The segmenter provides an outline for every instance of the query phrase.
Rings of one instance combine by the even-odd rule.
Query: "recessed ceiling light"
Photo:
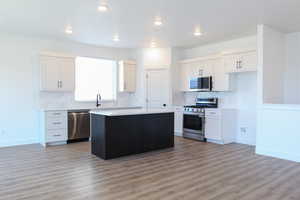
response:
[[[161,17],[156,17],[154,21],[154,25],[157,26],[162,26],[163,24]]]
[[[100,3],[98,7],[98,11],[103,12],[107,12],[109,9],[108,5],[106,4],[108,3],[103,2],[101,3]]]
[[[115,35],[113,38],[114,43],[115,42],[119,42],[120,40],[118,35]]]
[[[68,25],[65,30],[65,33],[70,35],[71,34],[73,33],[72,26]]]
[[[157,46],[157,45],[155,41],[151,41],[150,47],[152,48],[156,48]]]
[[[196,28],[194,34],[194,36],[198,37],[203,35],[203,33],[202,33],[200,28]]]

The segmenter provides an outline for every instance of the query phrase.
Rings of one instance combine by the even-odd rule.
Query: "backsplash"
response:
[[[58,108],[75,108],[73,109],[80,108],[94,108],[96,107],[95,102],[81,102],[75,101],[74,94],[75,93],[57,93],[45,92],[41,92],[40,95],[40,100],[39,104],[41,109]],[[128,93],[118,93],[118,97],[116,102],[102,102],[101,107],[123,106],[137,106],[132,104],[132,95]]]
[[[237,103],[236,100],[236,93],[234,92],[198,92],[191,92],[185,94],[185,105],[191,105],[195,104],[196,98],[218,98],[219,102],[219,107],[224,108],[235,108]]]

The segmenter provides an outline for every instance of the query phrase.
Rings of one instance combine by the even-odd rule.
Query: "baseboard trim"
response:
[[[278,152],[271,150],[267,148],[261,147],[256,147],[256,154],[262,155],[264,156],[268,156],[281,159],[297,162],[300,162],[300,155],[291,154],[291,153],[282,152]]]
[[[36,139],[31,139],[29,140],[25,140],[9,141],[1,141],[0,144],[0,148],[5,147],[9,147],[23,145],[36,144],[40,142]]]
[[[183,133],[181,132],[174,132],[175,137],[176,136],[178,136],[182,137],[183,135]]]

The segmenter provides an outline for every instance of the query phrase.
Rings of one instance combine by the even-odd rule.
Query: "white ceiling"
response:
[[[148,47],[153,38],[157,41],[158,45],[163,47],[170,46],[178,46],[183,47],[194,46],[212,42],[235,38],[255,33],[257,24],[262,23],[267,24],[286,32],[300,31],[300,0],[108,0],[111,10],[109,13],[101,13],[97,11],[98,0],[1,0],[0,5],[0,31],[8,32],[41,37],[48,37],[58,39],[66,39],[78,42],[103,46],[126,47]],[[156,31],[153,25],[154,16],[161,15],[164,22],[163,27]],[[196,25],[201,25],[204,35],[198,39],[192,35]],[[65,35],[64,30],[67,24],[71,24],[73,28],[73,35]],[[120,37],[120,42],[116,43],[111,40],[115,33],[118,33]]]

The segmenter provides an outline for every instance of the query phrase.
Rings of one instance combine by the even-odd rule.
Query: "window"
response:
[[[116,100],[117,86],[117,62],[112,60],[100,59],[91,58],[83,57],[76,57],[76,66],[75,70],[76,74],[75,80],[75,101],[95,101],[97,93],[101,94],[102,100],[107,101],[111,101]]]

